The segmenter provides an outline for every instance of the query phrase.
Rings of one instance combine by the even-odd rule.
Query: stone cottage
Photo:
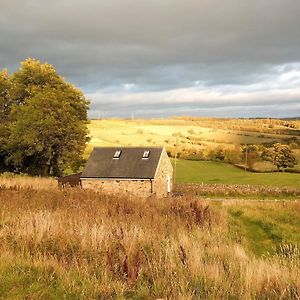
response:
[[[172,165],[166,151],[163,147],[103,147],[96,147],[93,151],[80,178],[84,189],[92,188],[93,189],[111,193],[123,192],[135,194],[141,196],[146,196],[155,195],[159,197],[167,196],[172,190],[173,182],[173,170]]]

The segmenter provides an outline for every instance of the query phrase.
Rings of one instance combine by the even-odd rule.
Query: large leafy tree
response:
[[[8,126],[8,117],[10,109],[11,102],[10,99],[10,93],[12,84],[9,76],[7,70],[3,70],[1,71],[0,72],[0,171],[6,168],[5,161],[7,154],[6,145],[7,147],[7,140],[9,135]]]
[[[47,63],[43,64],[34,59],[28,59],[22,63],[19,70],[11,76],[12,85],[10,93],[10,97],[11,105],[9,115],[9,136],[7,140],[7,147],[9,154],[6,158],[7,162],[13,164],[18,171],[39,175],[60,175],[64,169],[70,167],[74,169],[78,162],[80,161],[88,139],[87,120],[87,115],[88,103],[81,91],[77,89],[57,74],[53,66]]]

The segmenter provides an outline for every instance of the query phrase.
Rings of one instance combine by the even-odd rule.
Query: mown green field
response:
[[[176,175],[176,182],[181,183],[203,183],[210,184],[208,183],[235,184],[263,185],[278,186],[300,187],[300,174],[286,173],[256,173],[248,172],[228,164],[216,162],[208,161],[177,160]]]

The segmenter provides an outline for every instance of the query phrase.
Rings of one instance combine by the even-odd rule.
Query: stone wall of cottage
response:
[[[171,192],[173,189],[173,168],[169,158],[165,150],[164,150],[162,154],[161,160],[159,165],[155,179],[153,181],[153,191],[157,196],[158,197],[164,197],[168,195],[168,177],[170,178],[170,182]]]
[[[133,195],[137,195],[142,197],[146,197],[150,196],[152,191],[151,184],[152,184],[150,180],[104,180],[98,179],[100,180],[94,179],[93,180],[87,179],[82,179],[82,187],[85,189],[92,189],[103,192],[112,194],[123,193],[129,193]]]

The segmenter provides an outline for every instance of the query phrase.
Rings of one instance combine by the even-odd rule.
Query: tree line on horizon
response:
[[[89,103],[81,91],[58,75],[54,67],[47,63],[42,63],[35,59],[29,58],[21,63],[19,70],[11,74],[5,69],[0,72],[0,172],[5,171],[45,176],[60,176],[66,168],[76,171],[83,162],[82,155],[88,141],[87,114]]]
[[[224,162],[238,166],[243,166],[250,171],[255,171],[255,163],[262,161],[269,162],[277,168],[277,171],[283,171],[292,168],[298,164],[295,156],[289,146],[279,143],[275,143],[267,147],[263,145],[257,145],[253,144],[236,146],[234,149],[229,149],[219,146],[215,148],[205,151],[203,149],[189,148],[177,148],[176,145],[167,148],[169,156],[183,159],[205,161],[203,160],[211,161]]]

